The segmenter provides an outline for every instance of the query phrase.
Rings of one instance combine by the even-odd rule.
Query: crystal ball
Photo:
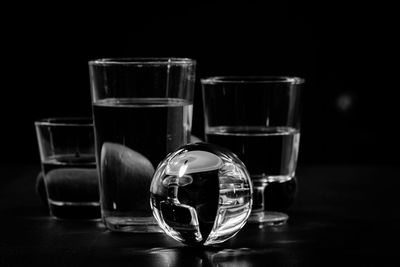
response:
[[[252,200],[252,185],[249,174],[245,166],[236,155],[226,149],[206,143],[193,143],[181,147],[174,152],[169,154],[158,166],[152,179],[150,190],[150,202],[153,214],[161,228],[170,236],[176,240],[189,245],[210,245],[223,242],[234,236],[245,224],[251,212]]]

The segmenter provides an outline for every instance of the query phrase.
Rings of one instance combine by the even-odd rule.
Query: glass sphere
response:
[[[244,165],[235,154],[225,149],[206,143],[196,143],[183,146],[174,152],[169,154],[158,166],[153,177],[150,189],[151,196],[150,201],[153,214],[161,228],[172,238],[189,245],[210,245],[223,242],[234,236],[245,224],[251,212],[252,200],[252,186],[249,174]]]

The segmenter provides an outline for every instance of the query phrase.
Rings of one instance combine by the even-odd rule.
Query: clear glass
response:
[[[179,241],[191,245],[210,245],[223,242],[234,236],[245,224],[251,212],[252,200],[252,190],[250,177],[243,163],[231,151],[206,143],[195,143],[184,146],[167,156],[158,167],[156,171],[150,187],[151,197],[151,204],[154,216],[163,230],[170,236]]]
[[[54,218],[61,219],[100,219],[100,210],[98,180],[94,150],[94,132],[91,118],[51,118],[37,121],[35,123],[41,161],[42,169],[50,213]]]
[[[192,124],[192,116],[196,61],[184,58],[124,58],[122,59],[100,59],[89,62],[92,101],[95,131],[96,154],[100,172],[100,195],[103,220],[107,228],[113,231],[140,232],[162,232],[154,218],[148,201],[150,183],[155,169],[159,163],[168,153],[189,142]]]
[[[253,184],[254,191],[252,213],[249,219],[250,223],[257,223],[261,226],[266,225],[275,225],[284,224],[289,216],[283,212],[290,206],[294,199],[296,191],[296,180],[295,175],[300,139],[300,89],[305,80],[295,77],[244,77],[236,76],[234,77],[213,77],[201,80],[203,92],[203,99],[205,119],[205,134],[207,142],[214,143],[227,148],[234,152],[244,163],[250,173]]]

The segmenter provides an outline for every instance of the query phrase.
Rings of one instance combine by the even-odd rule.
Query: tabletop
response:
[[[299,186],[298,194],[294,204],[288,211],[290,218],[285,226],[259,228],[246,225],[235,237],[224,243],[211,247],[192,247],[184,245],[163,234],[114,233],[107,230],[101,222],[61,221],[50,218],[47,211],[35,193],[35,178],[41,167],[34,165],[19,165],[0,166],[0,266],[48,266],[56,264],[60,266],[197,266],[312,266],[363,265],[376,266],[399,265],[397,242],[400,238],[400,219],[398,203],[398,190],[400,183],[397,166],[383,165],[332,165],[300,166],[297,173]]]

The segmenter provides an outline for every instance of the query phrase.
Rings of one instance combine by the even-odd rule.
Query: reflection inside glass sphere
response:
[[[173,238],[184,243],[192,245],[200,244],[209,245],[223,242],[232,237],[243,227],[247,220],[251,210],[252,198],[252,188],[249,175],[243,163],[232,153],[222,148],[204,143],[197,143],[184,146],[167,156],[159,165],[154,175],[151,185],[151,205],[154,215],[162,229]]]

